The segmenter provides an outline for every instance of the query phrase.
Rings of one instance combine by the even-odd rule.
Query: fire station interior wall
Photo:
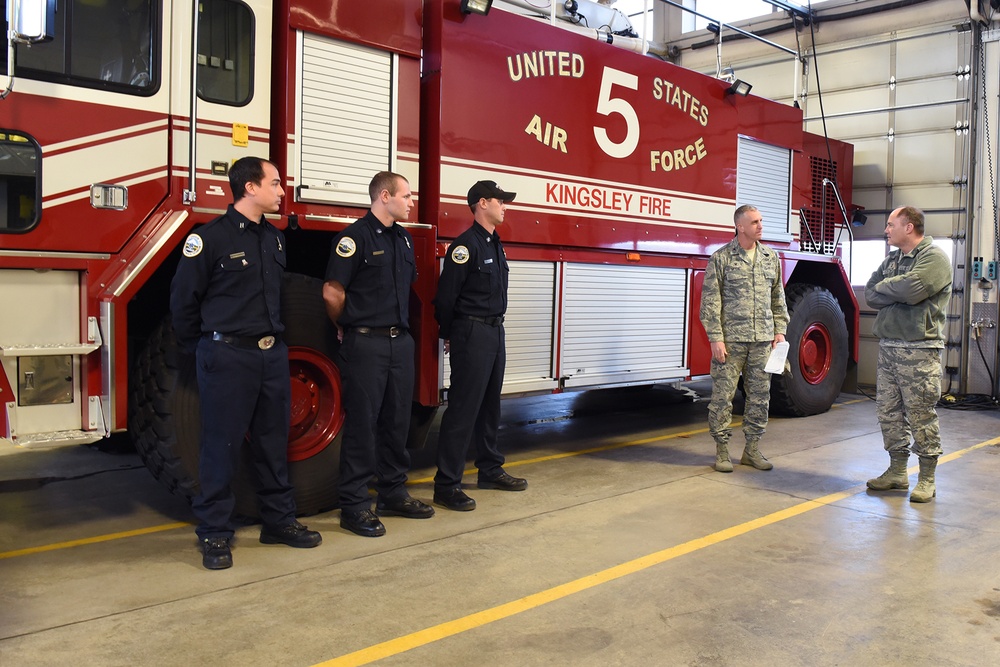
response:
[[[76,344],[80,343],[80,297],[79,274],[74,271],[43,271],[4,269],[0,271],[0,310],[4,315],[0,320],[0,347],[19,346],[33,346],[37,347]],[[18,406],[16,410],[16,425],[18,435],[56,431],[80,429],[81,423],[79,361],[75,355],[72,360],[72,403]],[[0,358],[12,389],[16,392],[24,379],[22,375],[38,357],[12,357],[4,356]]]
[[[685,269],[570,263],[512,261],[509,286],[508,312],[505,320],[507,360],[503,394],[513,394],[558,389],[553,349],[559,351],[558,367],[566,388],[636,383],[679,379],[689,374],[684,365],[685,349],[687,273]],[[450,385],[450,357],[441,354],[443,387]],[[560,323],[557,343],[556,322]]]
[[[391,168],[392,162],[391,147],[396,145],[392,114],[396,88],[392,54],[374,49],[300,32],[300,96],[297,145],[299,149],[300,200],[364,206],[370,205],[368,186],[372,174]]]
[[[887,215],[897,206],[914,205],[926,211],[926,232],[938,239],[954,239],[955,285],[964,285],[966,247],[964,240],[970,221],[967,181],[976,180],[977,193],[984,202],[989,198],[989,175],[968,174],[973,150],[969,126],[973,97],[977,94],[972,88],[972,35],[965,3],[933,2],[848,20],[820,22],[816,27],[816,58],[810,58],[804,72],[790,55],[751,40],[732,40],[722,45],[722,64],[733,67],[737,77],[754,85],[752,94],[802,106],[807,131],[850,142],[855,148],[853,202],[866,208],[867,224],[853,229],[855,240],[881,240]],[[878,342],[870,331],[875,312],[864,303],[862,289],[855,289],[862,309],[858,383],[874,385]],[[713,74],[718,66],[714,47],[683,49],[680,64]],[[968,298],[977,297],[968,290],[953,295],[951,313],[956,316],[969,309]],[[794,30],[769,33],[768,39],[794,49],[797,45]],[[755,31],[789,22],[777,14],[748,28]],[[808,28],[798,34],[800,48],[810,56],[814,50]],[[969,345],[960,325],[952,323],[948,338]],[[960,351],[957,346],[949,351],[944,364],[958,367]],[[985,58],[985,81],[995,80],[997,67]],[[681,47],[706,42],[703,35],[680,42]],[[995,115],[988,128],[996,133]],[[858,9],[846,4],[839,11]]]
[[[818,47],[824,112],[844,116],[826,122],[830,135],[855,144],[854,202],[867,208],[867,225],[854,229],[855,240],[882,240],[887,215],[898,206],[913,205],[925,211],[926,233],[940,239],[961,237],[968,222],[966,189],[960,185],[966,178],[970,144],[968,122],[973,92],[970,87],[971,33],[950,22]],[[855,289],[861,306],[858,382],[862,385],[874,385],[879,341],[871,332],[875,311],[864,302],[862,285]],[[823,133],[814,68],[808,81],[804,106],[807,131]],[[953,295],[952,313],[960,313],[965,306],[962,294]],[[946,360],[947,365],[959,365],[957,349]],[[960,326],[948,333],[955,340],[961,340]],[[965,244],[955,245],[955,256],[961,258]],[[962,283],[961,269],[956,274],[957,283]]]

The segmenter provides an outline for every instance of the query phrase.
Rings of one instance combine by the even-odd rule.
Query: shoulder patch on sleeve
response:
[[[183,249],[183,254],[185,257],[192,258],[197,256],[202,252],[204,245],[202,238],[197,234],[191,233],[186,240]]]
[[[458,245],[451,250],[451,259],[457,264],[464,264],[470,259],[470,253],[467,247],[463,245]]]
[[[356,251],[356,242],[351,238],[346,236],[341,238],[336,248],[336,254],[342,257],[348,258],[354,255]]]

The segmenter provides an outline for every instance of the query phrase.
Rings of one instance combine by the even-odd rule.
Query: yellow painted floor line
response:
[[[582,449],[515,461],[509,461],[504,464],[504,469],[515,467],[608,451],[678,438],[682,438],[709,432],[708,427],[664,435]],[[407,485],[413,485],[433,482],[434,476],[409,480]],[[464,471],[463,475],[476,473],[477,469],[473,467]],[[733,423],[733,428],[737,428],[743,424],[740,420]]]
[[[647,438],[561,453],[515,461],[508,461],[504,464],[504,468],[509,468],[584,455],[603,452],[678,438],[684,438],[709,432],[708,426],[697,429]],[[870,401],[866,398],[859,398],[833,404],[830,408],[835,408]],[[414,485],[432,483],[435,478],[430,477],[408,480],[407,485]],[[731,429],[736,430],[742,427],[742,422],[741,418],[735,418],[731,424]],[[464,471],[463,476],[478,472],[474,467]]]
[[[10,558],[98,543],[152,533],[165,531],[195,525],[190,522],[179,522],[110,534],[0,553],[0,559]],[[583,450],[578,450],[507,463],[504,467],[513,467],[605,451],[687,436],[708,432],[707,428],[700,429],[591,448]],[[433,482],[433,476],[409,481],[408,485]],[[741,422],[734,422],[734,428],[739,426]],[[474,468],[464,473],[476,472]]]
[[[189,521],[172,523],[92,537],[11,551],[0,552],[0,559],[4,559],[75,547],[85,545],[98,543],[181,528],[193,526]]]
[[[319,664],[314,667],[343,667],[364,665],[389,657],[507,618],[666,562],[682,556],[840,501],[867,490],[863,484],[843,491],[800,503],[793,506],[688,542],[653,553],[531,595],[365,648]],[[940,457],[939,463],[945,463],[986,446],[1000,444],[998,437]]]
[[[0,553],[0,560],[10,558],[98,543],[175,529],[195,525],[189,522],[178,522],[129,531],[104,535]],[[701,428],[671,434],[577,450],[517,461],[506,462],[505,467],[514,467],[602,452],[677,438],[689,437],[708,432],[708,428]],[[408,480],[407,485],[433,483],[433,477]],[[862,398],[833,404],[833,408],[869,400]],[[739,418],[732,422],[732,429],[737,429],[743,424]],[[468,474],[478,472],[474,467],[463,473]],[[950,459],[953,455],[940,458],[941,463]]]

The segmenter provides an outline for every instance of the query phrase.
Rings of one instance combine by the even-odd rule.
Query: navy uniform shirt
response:
[[[344,309],[337,323],[344,327],[408,327],[409,290],[417,275],[412,236],[397,222],[387,228],[370,212],[348,227],[333,240],[325,280],[338,282],[344,287],[346,294]]]
[[[280,302],[282,275],[287,262],[283,233],[261,217],[259,224],[249,220],[230,205],[226,213],[188,236],[171,287],[170,305],[174,330],[183,348],[193,352],[202,333],[220,332],[227,335],[255,337],[281,332],[285,329],[280,318]]]
[[[440,327],[440,338],[449,339],[452,321],[459,316],[493,317],[504,315],[506,311],[509,269],[504,250],[497,232],[490,233],[481,225],[474,222],[471,227],[460,235],[450,246],[446,256],[435,299],[435,315]]]

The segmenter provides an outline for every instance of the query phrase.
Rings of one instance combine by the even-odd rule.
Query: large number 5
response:
[[[621,142],[614,142],[608,136],[607,130],[603,127],[594,126],[594,134],[600,148],[612,158],[624,158],[630,156],[637,147],[639,138],[639,120],[635,110],[629,102],[620,98],[613,98],[611,94],[613,85],[618,85],[638,91],[638,76],[605,66],[603,71],[603,75],[597,109],[598,114],[606,116],[616,113],[622,116],[626,123],[626,135]]]

